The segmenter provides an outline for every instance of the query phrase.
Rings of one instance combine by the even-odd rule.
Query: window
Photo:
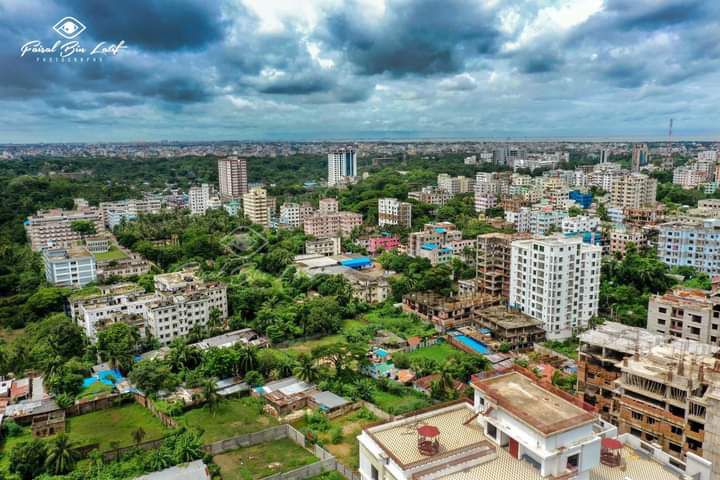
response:
[[[486,432],[488,437],[495,439],[497,439],[497,427],[491,423],[488,422],[486,428]]]
[[[379,480],[379,473],[375,466],[372,466],[371,464],[371,476],[372,480]]]

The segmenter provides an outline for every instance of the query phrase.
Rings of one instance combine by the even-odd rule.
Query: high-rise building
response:
[[[664,294],[651,296],[648,305],[647,329],[658,334],[716,345],[720,344],[720,298],[716,292],[684,287],[677,287]]]
[[[636,173],[633,173],[615,178],[611,187],[611,205],[623,208],[632,208],[651,207],[656,205],[657,180],[644,174]]]
[[[238,199],[248,192],[248,186],[247,163],[246,159],[232,156],[230,157],[222,158],[218,160],[218,168],[220,195],[226,199]]]
[[[261,187],[255,187],[243,195],[243,211],[245,216],[254,224],[263,225],[261,226],[269,227],[270,223],[270,212],[271,206],[265,189]]]
[[[608,149],[602,149],[600,152],[600,162],[601,164],[608,163],[610,160],[611,151]]]
[[[649,161],[649,150],[647,144],[634,144],[632,151],[632,172],[639,172],[641,167],[648,165]]]
[[[526,234],[515,234],[491,233],[477,236],[476,259],[476,292],[508,298],[510,289],[511,263],[511,244],[514,240],[525,239],[530,236]]]
[[[336,149],[328,154],[328,186],[336,186],[341,185],[357,177],[357,158],[355,149],[349,146],[344,148]]]
[[[543,322],[548,339],[563,339],[571,337],[575,332],[588,326],[591,318],[597,314],[599,296],[601,247],[583,243],[579,237],[546,237],[512,242],[510,291],[509,305]]]
[[[400,201],[394,198],[380,198],[378,201],[378,226],[394,225],[409,229],[412,223],[412,205],[409,203]]]

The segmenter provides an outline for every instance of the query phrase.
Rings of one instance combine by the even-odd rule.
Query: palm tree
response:
[[[315,383],[319,376],[319,372],[314,360],[311,356],[305,353],[302,353],[297,357],[298,365],[294,370],[294,375],[298,378],[309,383]]]
[[[48,453],[45,463],[47,469],[56,475],[62,475],[70,472],[73,468],[79,457],[78,453],[74,450],[68,436],[63,433],[58,436],[49,446]]]
[[[214,416],[218,409],[220,405],[222,398],[218,393],[215,378],[209,378],[204,381],[202,385],[203,394],[203,398],[208,409]]]
[[[250,344],[242,345],[238,348],[239,358],[238,362],[241,371],[246,373],[246,372],[254,370],[257,368],[257,347]]]
[[[139,446],[142,442],[146,435],[146,433],[142,427],[138,427],[137,429],[132,432],[132,436],[134,441],[135,441],[136,446]]]

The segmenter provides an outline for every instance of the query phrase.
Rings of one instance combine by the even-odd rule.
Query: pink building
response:
[[[391,237],[386,237],[373,237],[369,238],[368,252],[373,255],[379,250],[381,249],[385,251],[390,250],[397,248],[400,244],[399,238],[390,236]]]

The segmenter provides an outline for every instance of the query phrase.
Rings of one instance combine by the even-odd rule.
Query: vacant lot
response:
[[[200,429],[204,431],[202,438],[204,442],[212,442],[262,430],[277,424],[277,419],[262,414],[262,401],[254,398],[243,398],[223,401],[214,414],[204,407],[196,408],[185,413],[177,418],[179,424],[184,424],[191,427]]]
[[[107,450],[111,448],[110,444],[116,442],[120,447],[134,444],[132,433],[141,427],[145,432],[144,441],[149,441],[163,437],[169,431],[148,410],[136,403],[125,405],[69,418],[67,428],[70,439],[75,445],[81,446],[96,443],[100,443],[100,450]]]
[[[323,447],[336,457],[340,462],[351,468],[358,468],[359,462],[359,445],[356,438],[367,425],[377,422],[377,418],[368,410],[363,408],[349,413],[328,421],[329,425],[327,431],[321,432],[314,431],[322,443]],[[293,424],[297,429],[302,430],[309,427],[307,422],[304,418]],[[333,433],[339,431],[341,435],[333,439]]]
[[[213,457],[214,462],[220,467],[223,480],[252,480],[261,479],[273,474],[287,472],[306,465],[314,463],[319,460],[311,452],[299,446],[289,439],[283,439],[276,441],[257,445],[232,451]]]
[[[429,347],[418,349],[408,354],[409,358],[412,360],[418,358],[428,358],[442,365],[450,356],[455,355],[467,355],[467,354],[447,343],[443,342],[442,343],[438,343]]]

